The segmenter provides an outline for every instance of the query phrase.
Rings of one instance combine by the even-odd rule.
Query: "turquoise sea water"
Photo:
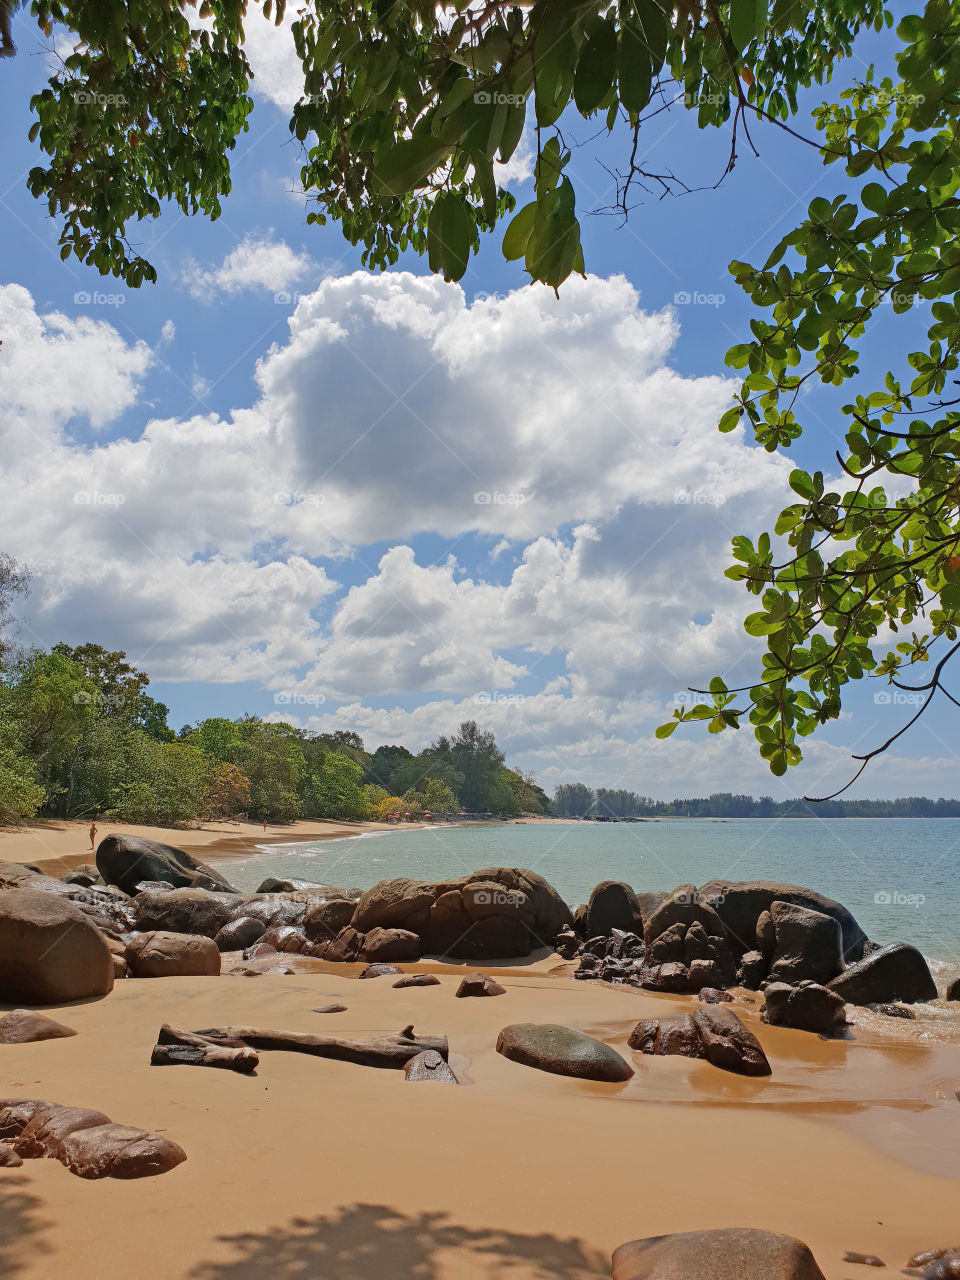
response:
[[[960,963],[960,819],[705,820],[614,824],[517,824],[396,831],[304,844],[266,847],[262,855],[223,863],[223,871],[238,888],[252,892],[268,874],[364,889],[385,878],[400,876],[433,880],[448,878],[493,865],[528,867],[540,873],[573,905],[584,901],[600,879],[623,879],[639,890],[669,890],[687,881],[699,885],[714,878],[779,880],[816,889],[848,906],[870,937],[881,944],[899,940],[913,943],[932,959]]]

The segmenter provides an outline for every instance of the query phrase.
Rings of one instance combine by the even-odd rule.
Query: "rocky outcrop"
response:
[[[214,940],[220,952],[242,951],[256,943],[266,933],[266,926],[261,920],[248,916],[241,916],[226,923],[215,935]]]
[[[215,942],[205,937],[161,931],[152,931],[137,936],[127,945],[126,958],[131,975],[138,978],[197,976],[218,976],[221,968],[220,953]]]
[[[779,882],[712,880],[699,888],[700,897],[711,904],[722,921],[730,937],[736,941],[739,952],[761,949],[757,935],[757,922],[763,912],[768,912],[775,901],[795,904],[831,917],[841,925],[844,957],[847,964],[862,958],[867,938],[850,912],[839,903],[812,890]]]
[[[554,1074],[605,1082],[622,1082],[632,1077],[633,1069],[612,1047],[577,1030],[557,1024],[512,1024],[501,1030],[496,1046],[497,1051],[512,1061]]]
[[[751,1228],[725,1229],[688,1232],[636,1240],[621,1246],[613,1252],[613,1280],[764,1280],[826,1280],[809,1248],[802,1242],[794,1238]]]
[[[762,1019],[769,1024],[790,1027],[828,1035],[837,1033],[846,1023],[846,1005],[842,997],[835,992],[815,983],[807,982],[795,986],[771,981],[764,989],[765,1003],[761,1012]]]
[[[148,891],[139,893],[134,900],[136,928],[141,931],[161,930],[168,932],[201,935],[212,939],[232,920],[239,906],[237,896],[231,893],[215,892],[193,888],[180,888],[170,891]]]
[[[356,908],[356,902],[343,898],[335,898],[311,907],[306,913],[303,920],[304,931],[308,939],[315,942],[327,941],[336,937],[340,930],[351,924]]]
[[[945,998],[950,1001],[956,1001],[960,1000],[960,977],[956,977],[948,986],[946,991]]]
[[[834,991],[847,1002],[858,1005],[893,1002],[916,1003],[937,999],[937,989],[925,959],[917,949],[905,943],[895,943],[870,953],[828,984],[830,990]]]
[[[807,980],[823,984],[837,976],[843,968],[843,938],[840,923],[832,917],[799,905],[778,900],[771,904],[769,915],[773,930],[773,946],[769,976],[771,981],[791,983]]]
[[[616,929],[626,932],[642,934],[643,922],[639,904],[631,887],[623,882],[605,881],[600,883],[592,890],[584,918],[584,931],[586,936],[609,935]]]
[[[361,894],[351,925],[362,934],[376,927],[403,929],[420,935],[423,952],[463,959],[504,958],[525,955],[537,947],[549,945],[563,927],[573,923],[570,911],[554,889],[542,877],[529,870],[502,867],[485,869],[457,879],[438,883],[399,879],[383,881]]]
[[[41,1014],[23,1009],[12,1011],[0,1018],[0,1044],[30,1043],[54,1039],[74,1037],[78,1034],[75,1030]]]
[[[363,935],[361,950],[361,959],[370,962],[392,962],[396,963],[417,961],[420,957],[420,939],[417,934],[401,929],[386,929],[377,927]]]
[[[140,881],[165,881],[177,888],[201,887],[231,893],[236,892],[221,874],[180,849],[144,838],[126,835],[111,835],[102,840],[96,851],[96,865],[105,882],[132,894]]]
[[[61,1004],[75,1000],[106,995],[112,990],[114,979],[113,959],[102,935],[75,904],[51,893],[25,888],[0,891],[0,1000],[36,1005]]]
[[[646,920],[643,931],[644,941],[648,946],[664,932],[674,926],[683,926],[684,931],[695,922],[699,923],[707,937],[724,938],[725,929],[721,919],[710,900],[691,884],[680,886],[665,898],[661,904]]]
[[[642,1020],[633,1028],[628,1041],[630,1048],[645,1054],[683,1056],[696,1059],[705,1059],[713,1065],[735,1073],[750,1076],[769,1075],[771,1070],[763,1050],[756,1038],[733,1012],[724,1006],[706,1005],[689,1014]]]
[[[0,1099],[0,1140],[11,1143],[14,1155],[21,1160],[47,1157],[57,1159],[78,1176],[91,1179],[104,1178],[134,1179],[166,1172],[186,1160],[186,1154],[174,1141],[143,1130],[115,1124],[104,1113],[93,1110],[68,1107],[42,1100]]]

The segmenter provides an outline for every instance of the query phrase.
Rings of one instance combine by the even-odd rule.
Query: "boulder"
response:
[[[586,910],[584,927],[587,936],[611,934],[614,928],[630,933],[642,934],[643,922],[637,898],[630,886],[624,882],[603,881],[592,890]]]
[[[624,1244],[613,1252],[612,1280],[769,1280],[826,1280],[809,1248],[798,1239],[752,1228],[730,1228],[715,1230],[695,1231],[647,1238]]]
[[[106,995],[112,990],[114,979],[111,954],[102,935],[75,904],[46,892],[25,888],[0,891],[0,1000],[35,1005],[62,1004],[75,1000]]]
[[[400,927],[419,932],[419,928],[425,927],[429,911],[437,896],[434,885],[404,877],[379,882],[361,895],[356,906],[352,924],[360,933],[376,927]]]
[[[5,1143],[0,1143],[0,1167],[17,1168],[22,1167],[24,1161],[16,1153],[10,1145]]]
[[[0,1017],[0,1044],[29,1043],[53,1039],[73,1037],[78,1034],[75,1030],[41,1014],[20,1009]]]
[[[312,1009],[313,1013],[326,1014],[343,1012],[347,1011],[347,1006],[336,1002]]]
[[[772,960],[777,944],[776,926],[770,911],[764,910],[757,919],[756,928],[756,941],[757,949],[768,961]]]
[[[697,993],[698,1001],[708,1004],[716,1004],[732,1002],[733,998],[726,990],[709,987],[703,987]]]
[[[89,888],[104,883],[95,864],[81,864],[64,873],[60,878],[63,883],[76,886]]]
[[[356,902],[345,898],[335,898],[311,907],[305,914],[303,920],[303,928],[306,935],[311,941],[317,942],[330,940],[336,937],[340,930],[350,925],[356,909]]]
[[[312,896],[326,900],[339,899],[351,899],[355,901],[361,895],[361,890],[352,888],[339,888],[297,879],[282,879],[269,877],[261,883],[256,892],[260,894],[278,894],[294,892],[304,892]]]
[[[960,1252],[950,1252],[928,1265],[922,1273],[922,1280],[960,1280]]]
[[[394,988],[421,987],[440,985],[439,978],[431,974],[422,974],[410,974],[404,975],[399,978],[392,984]]]
[[[666,897],[653,913],[646,920],[644,926],[644,941],[648,945],[668,928],[678,923],[687,926],[698,920],[708,936],[722,937],[724,933],[723,923],[710,901],[691,884],[679,887]]]
[[[672,962],[661,965],[641,968],[639,976],[640,985],[647,989],[672,994],[689,994],[691,990],[690,972],[683,964]]]
[[[370,962],[412,962],[420,959],[420,939],[417,934],[401,929],[386,929],[377,927],[371,930],[363,936],[361,948],[361,959]]]
[[[242,916],[229,921],[216,933],[214,940],[220,952],[243,951],[257,942],[266,933],[266,926],[261,920],[248,916]]]
[[[577,935],[573,929],[568,927],[558,933],[554,941],[554,949],[564,960],[571,960],[576,957],[579,945]]]
[[[359,975],[359,979],[373,979],[382,976],[399,975],[402,971],[392,964],[379,962],[369,964],[363,969]]]
[[[706,1057],[695,1021],[689,1013],[642,1020],[637,1023],[629,1037],[628,1044],[631,1049],[646,1054],[661,1056],[683,1056],[696,1059]]]
[[[61,1160],[72,1173],[86,1179],[112,1178],[127,1180],[164,1174],[187,1159],[186,1154],[180,1146],[166,1137],[123,1125],[108,1123],[75,1131],[63,1141]]]
[[[805,980],[823,984],[836,977],[843,969],[843,941],[840,923],[830,916],[793,903],[774,901],[769,912],[775,935],[775,947],[771,957],[770,981],[794,983]]]
[[[459,998],[470,997],[487,997],[498,996],[506,993],[506,989],[487,975],[479,972],[464,976],[454,995]]]
[[[83,1108],[65,1107],[55,1103],[40,1101],[26,1118],[14,1140],[14,1149],[23,1159],[50,1158],[62,1159],[62,1143],[73,1132],[110,1122],[109,1117],[97,1110]]]
[[[496,1047],[497,1051],[510,1060],[550,1073],[604,1082],[622,1082],[632,1077],[633,1069],[612,1047],[577,1030],[557,1024],[512,1024],[501,1030]]]
[[[960,1001],[960,977],[958,977],[949,984],[946,991],[945,998],[950,1001]]]
[[[771,981],[764,989],[765,1003],[761,1012],[762,1019],[769,1024],[790,1027],[828,1035],[836,1032],[846,1024],[846,1004],[839,994],[815,983],[809,982],[795,986]]]
[[[765,956],[758,950],[747,952],[742,956],[735,981],[737,985],[749,990],[758,990],[768,974],[768,962]]]
[[[161,930],[166,932],[201,935],[213,939],[233,917],[237,906],[237,897],[232,894],[193,888],[178,888],[171,891],[149,891],[138,894],[134,901],[136,916],[136,926],[139,931]]]
[[[832,917],[841,924],[845,962],[849,963],[861,958],[868,940],[850,912],[840,904],[814,891],[798,886],[776,882],[712,880],[699,888],[700,896],[712,904],[738,950],[744,952],[758,949],[757,924],[762,912],[769,911],[774,901],[792,903]]]
[[[686,924],[678,922],[663,930],[659,935],[645,945],[644,957],[649,966],[654,966],[669,963],[682,963],[684,959],[684,947],[687,930]]]
[[[137,978],[149,978],[179,976],[218,976],[221,968],[220,953],[215,942],[210,938],[162,931],[153,931],[136,936],[127,946],[126,959],[131,975]]]
[[[860,1005],[900,1001],[906,1003],[931,1001],[937,999],[937,989],[925,959],[917,949],[905,943],[894,943],[871,953],[847,969],[827,985],[849,1003]]]
[[[406,1061],[403,1070],[405,1079],[416,1082],[427,1081],[445,1082],[458,1085],[459,1081],[447,1062],[437,1050],[427,1050]]]
[[[352,962],[359,958],[362,942],[362,937],[352,926],[346,926],[331,942],[312,944],[316,950],[312,953],[326,961],[336,963]]]
[[[168,882],[176,888],[193,888],[200,879],[204,885],[229,893],[237,892],[219,873],[182,850],[141,837],[122,835],[111,835],[101,841],[96,851],[96,865],[105,882],[116,886],[131,894],[139,882],[147,880]]]
[[[713,1065],[732,1072],[749,1076],[763,1076],[771,1074],[771,1069],[765,1054],[758,1040],[727,1006],[703,1006],[694,1012],[693,1017],[704,1048],[704,1057]]]

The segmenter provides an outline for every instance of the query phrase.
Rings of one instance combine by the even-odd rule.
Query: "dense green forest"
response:
[[[802,818],[859,817],[960,817],[960,800],[939,798],[909,797],[893,799],[834,800],[811,803],[801,799],[777,801],[768,796],[756,797],[726,792],[714,793],[708,797],[678,798],[671,801],[660,801],[625,790],[593,789],[578,781],[558,787],[553,800],[553,812],[558,817],[583,817],[612,820],[639,817]]]

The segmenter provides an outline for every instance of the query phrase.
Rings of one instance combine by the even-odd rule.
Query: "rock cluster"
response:
[[[715,1066],[739,1074],[750,1076],[765,1076],[771,1074],[771,1068],[759,1041],[730,1009],[721,1005],[700,1007],[692,1013],[642,1020],[633,1028],[628,1041],[630,1048],[641,1053],[662,1056],[683,1056],[695,1059],[704,1059]]]
[[[696,1231],[637,1240],[620,1246],[613,1254],[613,1280],[714,1280],[826,1280],[807,1245],[794,1238],[756,1229],[733,1228],[718,1230]]]

